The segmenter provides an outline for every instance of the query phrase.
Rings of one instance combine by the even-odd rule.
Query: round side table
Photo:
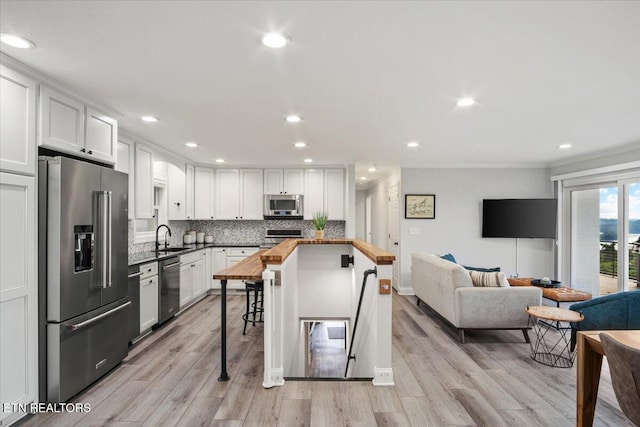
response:
[[[560,322],[580,322],[585,318],[581,313],[561,308],[545,306],[529,306],[526,310],[529,316],[529,325],[535,333],[535,339],[530,341],[532,359],[544,365],[555,367],[572,367],[575,357],[575,353],[570,351],[570,334],[571,328],[560,328],[553,325],[560,325]],[[546,320],[553,322],[552,323],[541,321]]]

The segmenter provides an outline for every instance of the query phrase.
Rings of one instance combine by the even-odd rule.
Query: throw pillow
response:
[[[467,266],[463,266],[465,269],[470,270],[484,272],[500,272],[502,268],[498,267],[490,268],[477,267]]]
[[[508,287],[510,286],[508,282],[504,273],[500,272],[489,272],[469,271],[472,282],[475,287]]]
[[[440,258],[451,262],[456,263],[456,259],[455,258],[452,254],[449,253],[441,256],[440,257]]]

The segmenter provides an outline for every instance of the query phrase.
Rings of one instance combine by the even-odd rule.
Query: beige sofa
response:
[[[474,287],[468,271],[460,265],[440,258],[436,255],[415,252],[412,256],[411,272],[413,289],[418,299],[417,303],[424,302],[458,329],[461,342],[465,342],[464,329],[521,329],[525,339],[528,343],[528,316],[525,311],[528,305],[541,305],[542,291],[535,287]]]

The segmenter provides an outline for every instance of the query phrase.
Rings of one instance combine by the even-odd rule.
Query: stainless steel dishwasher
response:
[[[158,305],[159,303],[159,324],[164,323],[176,314],[179,310],[180,284],[180,261],[179,257],[172,257],[159,262],[159,279],[160,283]]]

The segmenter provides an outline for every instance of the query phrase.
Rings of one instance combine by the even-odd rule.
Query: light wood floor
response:
[[[262,389],[262,326],[249,326],[247,335],[243,336],[240,315],[244,308],[244,295],[229,296],[228,370],[232,380],[222,383],[216,381],[219,374],[219,296],[208,296],[185,313],[131,349],[126,360],[106,378],[77,397],[74,401],[92,404],[89,414],[43,414],[27,418],[25,426],[109,425],[114,426],[242,426],[288,426],[292,425],[339,426],[409,425],[414,426],[465,425],[510,426],[575,426],[575,369],[550,368],[532,361],[520,331],[480,331],[467,333],[467,345],[459,344],[456,333],[435,316],[428,308],[416,307],[414,297],[393,296],[393,349],[394,387],[374,387],[368,382],[288,382],[282,387]],[[612,390],[606,363],[602,375],[595,426],[622,426],[631,425],[621,413]]]
[[[312,349],[310,357],[309,377],[318,378],[343,378],[346,366],[347,350],[345,347],[345,339],[329,339],[327,327],[344,327],[344,322],[317,322],[311,339],[312,345]]]

